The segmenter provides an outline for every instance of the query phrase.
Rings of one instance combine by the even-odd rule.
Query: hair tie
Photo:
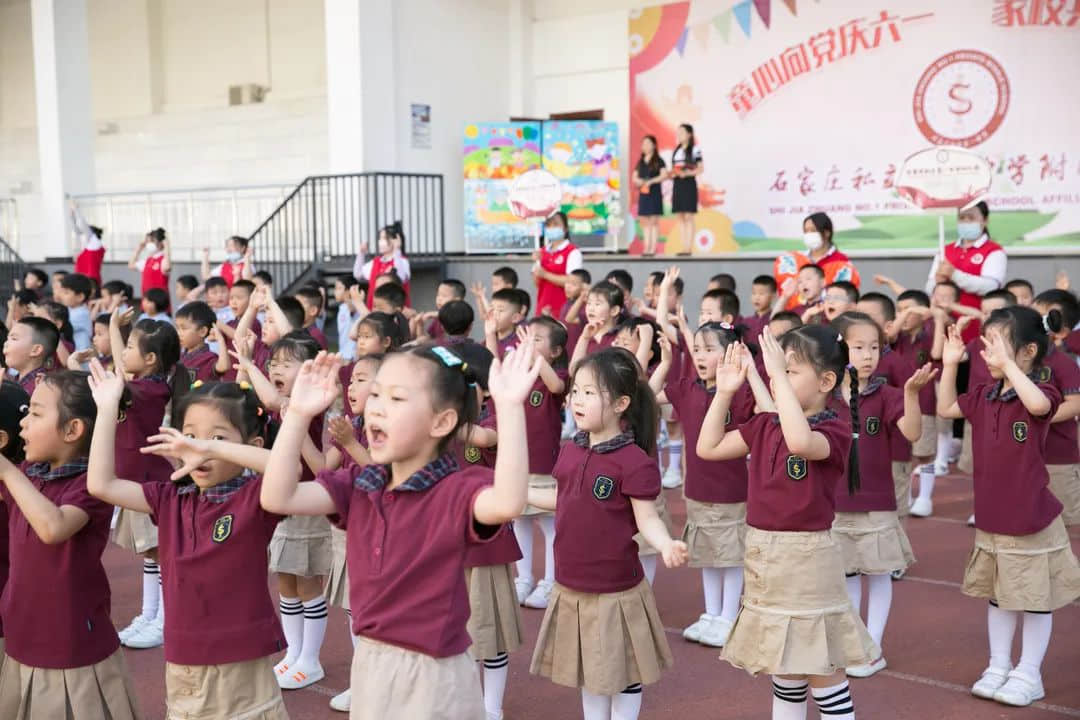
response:
[[[843,334],[842,333],[838,333],[837,337],[837,341],[840,342],[844,342]]]
[[[1041,316],[1042,323],[1044,330],[1047,334],[1051,334],[1051,329],[1049,325],[1049,320],[1048,322],[1049,314]]]
[[[247,381],[239,381],[237,384],[242,390],[249,391],[252,389],[252,385]]]
[[[466,372],[466,371],[468,367],[468,363],[462,363],[460,369],[462,373]]]
[[[734,330],[734,326],[724,321],[719,322],[721,328],[725,330]]]
[[[204,384],[202,380],[197,380],[190,385],[190,389],[196,389],[200,387]]]
[[[455,354],[444,347],[440,346],[435,346],[431,348],[431,352],[448,368],[455,367],[463,365],[463,361]]]

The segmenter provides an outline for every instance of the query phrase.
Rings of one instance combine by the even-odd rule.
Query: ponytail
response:
[[[657,451],[656,440],[658,431],[659,411],[655,395],[651,389],[647,380],[644,375],[640,374],[637,381],[630,405],[623,417],[634,431],[635,443],[647,454],[652,458]]]
[[[585,366],[591,369],[598,385],[605,393],[609,401],[625,396],[629,398],[629,405],[621,416],[626,430],[633,431],[635,444],[651,457],[655,456],[659,416],[659,410],[655,395],[651,390],[643,370],[639,367],[636,357],[626,349],[615,347],[608,347],[588,356],[579,363],[574,371],[574,380]]]
[[[848,365],[846,369],[850,380],[850,394],[849,405],[853,438],[849,452],[848,493],[853,496],[860,486],[859,460],[858,447],[860,435],[859,390],[858,373],[854,366]]]

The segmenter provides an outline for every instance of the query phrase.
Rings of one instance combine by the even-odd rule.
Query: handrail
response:
[[[279,189],[285,187],[293,187],[292,183],[269,183],[265,184],[258,184],[231,186],[187,186],[151,189],[152,190],[130,190],[88,193],[71,195],[70,197],[76,200],[100,197],[114,197],[161,194],[177,194],[203,192],[223,192],[245,190]]]

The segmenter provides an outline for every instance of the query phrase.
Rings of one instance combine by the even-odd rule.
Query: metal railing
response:
[[[18,250],[19,246],[19,228],[17,208],[17,204],[15,198],[0,198],[0,240],[4,241],[10,248]]]
[[[16,280],[22,281],[27,265],[15,250],[4,240],[0,238],[0,297],[8,297],[14,292]]]

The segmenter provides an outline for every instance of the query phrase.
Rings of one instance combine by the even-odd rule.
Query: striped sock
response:
[[[291,598],[281,597],[279,604],[282,625],[287,645],[287,654],[282,662],[286,665],[290,665],[295,662],[302,649],[304,623],[302,603],[299,598]]]
[[[347,626],[353,649],[354,651],[358,643],[358,636],[354,635],[352,629],[352,614],[350,609],[345,609],[345,613],[347,617]]]
[[[492,658],[483,658],[483,695],[485,710],[489,717],[501,717],[503,701],[508,674],[508,666],[509,658],[507,653],[503,652]]]
[[[790,680],[773,676],[773,690],[774,694],[772,714],[772,720],[805,720],[807,709],[807,701],[808,683],[803,680]]]
[[[827,717],[831,720],[854,720],[855,716],[853,703],[848,682],[844,680],[841,684],[825,688],[812,688],[811,692],[822,716]]]
[[[146,619],[152,619],[157,616],[160,596],[160,568],[157,562],[147,559],[143,559],[143,572],[142,605],[141,616]]]
[[[301,652],[297,660],[298,665],[307,668],[319,665],[319,656],[325,635],[328,615],[328,609],[324,596],[319,596],[311,600],[303,603],[303,638]]]

